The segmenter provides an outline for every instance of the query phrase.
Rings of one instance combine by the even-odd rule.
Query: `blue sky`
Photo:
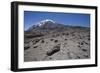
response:
[[[90,14],[86,14],[72,13],[65,13],[51,12],[44,12],[30,11],[24,11],[24,29],[27,30],[30,26],[35,25],[37,25],[35,24],[43,20],[48,19],[54,20],[55,22],[67,25],[78,26],[90,27]]]

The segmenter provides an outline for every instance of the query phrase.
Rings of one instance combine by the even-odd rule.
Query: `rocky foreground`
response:
[[[90,57],[90,29],[88,28],[72,28],[70,29],[65,29],[61,31],[55,31],[54,33],[54,31],[47,33],[43,34],[37,33],[39,34],[29,33],[25,33],[24,38],[25,36],[24,40],[25,38],[24,43],[24,60],[25,62],[38,61],[56,60],[69,60],[74,59],[72,60],[77,59],[89,59]]]

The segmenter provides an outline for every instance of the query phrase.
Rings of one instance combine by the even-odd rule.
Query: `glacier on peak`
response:
[[[54,24],[56,22],[50,19],[44,19],[46,20],[42,20],[42,21],[38,23],[38,26],[41,26],[47,23],[53,23]]]

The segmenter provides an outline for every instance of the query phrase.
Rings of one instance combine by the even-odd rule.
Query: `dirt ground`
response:
[[[89,30],[79,29],[72,29],[70,30],[66,30],[62,32],[58,32],[45,35],[40,37],[36,37],[28,39],[25,39],[24,46],[24,60],[25,62],[38,61],[56,60],[63,60],[78,59],[89,59],[90,57],[90,32]]]

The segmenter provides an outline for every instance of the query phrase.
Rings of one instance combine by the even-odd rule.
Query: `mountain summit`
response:
[[[30,31],[38,29],[39,30],[43,29],[43,30],[47,29],[45,30],[50,29],[51,30],[52,29],[64,27],[65,25],[58,23],[50,19],[46,19],[44,20],[43,20],[34,25],[33,25],[26,31]]]
[[[41,26],[47,24],[55,24],[55,21],[54,21],[50,19],[45,19],[47,20],[44,20],[38,23],[38,26]]]
[[[50,31],[59,31],[57,30],[61,31],[66,29],[70,29],[75,28],[73,29],[77,28],[82,29],[82,28],[87,29],[89,29],[84,27],[78,26],[73,26],[62,24],[61,24],[50,19],[46,19],[44,20],[43,20],[39,22],[36,22],[38,23],[33,25],[26,31],[29,32],[36,32],[37,31],[41,32],[44,31],[42,32],[47,31],[45,32]]]

